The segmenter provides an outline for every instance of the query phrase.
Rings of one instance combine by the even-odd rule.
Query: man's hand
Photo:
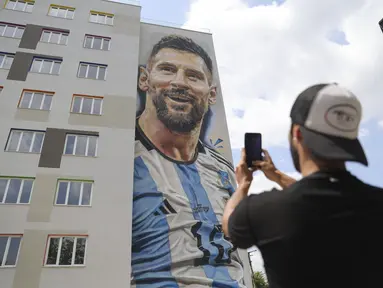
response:
[[[263,149],[262,150],[265,156],[263,161],[254,161],[253,164],[254,167],[260,170],[265,174],[266,178],[274,182],[278,180],[279,176],[277,172],[278,170],[272,160],[272,159],[267,150]]]
[[[253,167],[248,168],[246,161],[246,153],[244,147],[241,152],[241,158],[235,170],[236,180],[238,184],[238,186],[246,187],[250,187],[251,183],[253,179],[253,173],[256,169]]]
[[[272,159],[267,150],[264,149],[262,150],[265,156],[263,161],[257,161],[253,162],[253,166],[257,169],[261,170],[264,174],[266,178],[278,184],[284,189],[296,182],[296,180],[281,172],[276,168],[272,160]]]

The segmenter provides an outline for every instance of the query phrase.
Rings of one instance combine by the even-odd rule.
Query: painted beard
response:
[[[180,133],[189,133],[197,127],[197,126],[202,120],[208,108],[205,101],[198,103],[194,97],[189,95],[188,91],[184,89],[171,89],[169,90],[164,90],[157,94],[152,99],[153,103],[156,108],[157,116],[158,118],[169,130]],[[169,103],[165,100],[169,97],[173,103]],[[191,111],[187,112],[188,108]],[[191,109],[188,107],[192,105]]]
[[[294,166],[296,170],[300,173],[301,173],[300,165],[299,160],[299,155],[297,149],[294,148],[293,145],[290,144],[290,151]]]

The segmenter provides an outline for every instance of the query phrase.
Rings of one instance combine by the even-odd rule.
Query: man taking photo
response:
[[[270,288],[281,287],[304,288],[355,287],[383,287],[381,273],[383,254],[383,234],[381,230],[383,219],[383,189],[366,184],[348,172],[345,165],[346,161],[358,162],[366,166],[369,164],[358,138],[358,132],[362,114],[361,104],[354,94],[336,84],[318,84],[305,89],[297,98],[292,108],[290,116],[292,121],[289,137],[290,149],[295,168],[303,177],[300,181],[296,181],[278,170],[275,166],[268,152],[264,150],[264,160],[253,163],[253,167],[247,167],[244,149],[241,160],[236,169],[236,177],[238,188],[226,205],[223,218],[223,231],[238,248],[248,248],[256,244],[262,254]],[[255,195],[247,195],[253,178],[252,173],[257,170],[261,170],[267,178],[279,184],[284,189],[281,191],[276,189]]]

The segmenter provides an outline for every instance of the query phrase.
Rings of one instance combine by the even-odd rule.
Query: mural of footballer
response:
[[[145,106],[141,114],[137,117],[136,128],[134,171],[132,240],[132,287],[234,287],[244,287],[244,274],[242,264],[237,251],[224,235],[220,224],[226,201],[234,191],[235,179],[232,165],[222,156],[200,140],[201,126],[210,106],[216,102],[217,90],[213,83],[213,65],[210,57],[203,48],[190,39],[182,36],[170,35],[164,37],[153,47],[146,66],[140,67],[138,83],[139,89],[145,94]]]

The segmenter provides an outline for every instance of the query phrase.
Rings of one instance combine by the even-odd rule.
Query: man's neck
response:
[[[312,160],[308,160],[304,162],[306,163],[301,164],[301,173],[303,177],[305,177],[317,172],[322,171],[347,171],[346,166],[344,162],[339,162],[331,163],[331,165],[328,164],[330,163],[325,163],[317,161]]]
[[[145,110],[140,117],[138,121],[139,126],[146,136],[158,150],[170,158],[177,161],[190,161],[194,158],[199,138],[200,129],[200,125],[190,133],[184,134],[171,131],[158,119],[155,113],[149,113]]]

